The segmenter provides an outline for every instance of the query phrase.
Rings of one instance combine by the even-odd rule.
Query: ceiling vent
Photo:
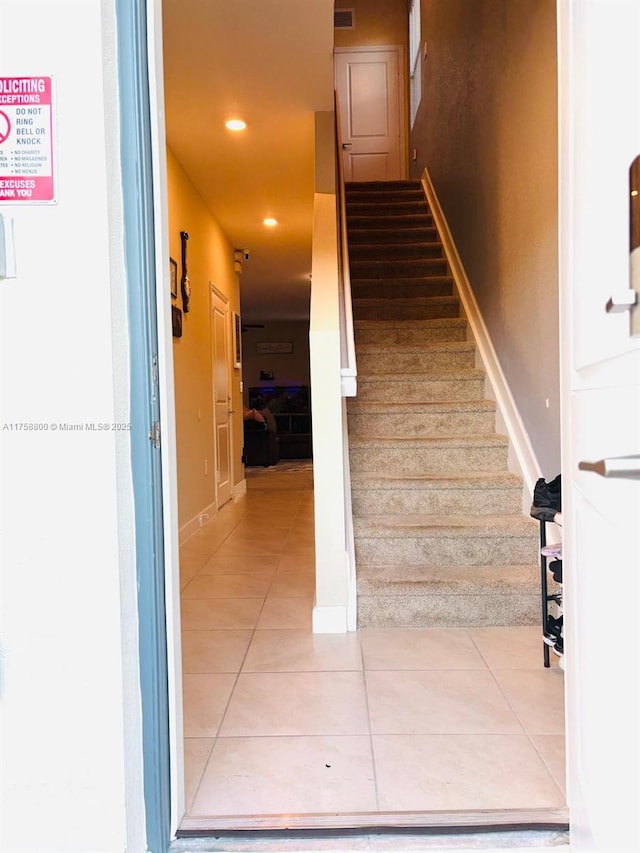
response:
[[[334,11],[334,29],[354,29],[354,9],[338,9]]]

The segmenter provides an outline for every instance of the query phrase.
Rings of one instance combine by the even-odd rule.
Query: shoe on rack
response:
[[[540,521],[552,522],[558,514],[557,510],[551,507],[540,507],[533,504],[530,509],[530,516]]]
[[[562,560],[562,543],[553,543],[542,547],[540,553],[544,556],[558,560]]]
[[[552,648],[556,655],[561,656],[564,654],[564,650],[563,637],[559,636]]]
[[[562,560],[557,559],[550,562],[547,567],[552,574],[553,578],[556,583],[562,584],[563,580]]]
[[[555,618],[552,616],[547,616],[546,624],[543,630],[543,641],[546,645],[555,646],[558,640],[562,638],[563,617]]]
[[[546,521],[552,521],[555,514],[561,512],[561,475],[557,475],[553,480],[547,483],[543,478],[539,478],[536,483],[534,489],[531,511],[531,515],[535,518]]]

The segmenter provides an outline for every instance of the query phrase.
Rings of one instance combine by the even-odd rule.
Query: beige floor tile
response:
[[[373,811],[376,803],[370,742],[368,737],[329,737],[224,738],[217,741],[192,808],[192,814],[244,814],[250,802],[252,814],[290,814],[316,812],[346,812]]]
[[[181,624],[182,630],[252,629],[256,626],[263,604],[263,598],[232,598],[230,599],[183,599],[181,603]]]
[[[315,577],[315,559],[314,555],[305,555],[284,553],[279,557],[278,571],[282,573],[288,572]]]
[[[529,670],[497,670],[494,675],[503,692],[526,731],[531,734],[564,734],[564,679],[562,671],[558,668],[553,669]]]
[[[543,647],[541,630],[540,626],[516,626],[509,627],[471,628],[468,632],[491,669],[514,669],[543,668]],[[552,666],[557,666],[557,657],[551,653],[550,660]]]
[[[365,669],[369,670],[440,669],[486,669],[486,665],[470,637],[467,629],[390,629],[384,630],[362,629],[360,633]]]
[[[253,514],[248,518],[246,517],[236,525],[233,531],[234,535],[241,535],[245,537],[251,537],[258,536],[259,538],[272,537],[279,539],[289,537],[292,527],[292,523],[284,523],[281,513],[272,509],[270,513],[263,515]]]
[[[184,630],[182,636],[182,662],[183,672],[188,674],[209,673],[235,673],[239,672],[253,634],[252,630]]]
[[[214,738],[184,738],[184,773],[185,783],[184,788],[186,812],[188,812],[198,787],[214,743]]]
[[[215,737],[221,722],[236,679],[234,674],[203,674],[193,675],[185,674],[183,678],[184,728],[184,736],[188,738]]]
[[[180,558],[180,592],[184,591],[193,578],[197,575],[202,562],[201,557],[196,561],[192,559],[186,559]]]
[[[257,629],[303,629],[310,632],[312,628],[313,597],[291,597],[283,598],[267,594],[257,625]]]
[[[265,532],[256,537],[243,533],[238,533],[234,531],[216,551],[217,556],[257,556],[281,554],[285,548],[286,542],[286,535]]]
[[[522,733],[522,727],[489,672],[468,670],[464,671],[366,671],[366,681],[372,731],[380,734],[461,733],[507,734]]]
[[[199,575],[227,574],[228,575],[249,573],[255,575],[273,576],[278,567],[280,558],[278,555],[264,556],[259,558],[242,556],[221,556],[214,554],[198,571]]]
[[[253,637],[243,667],[243,672],[299,672],[322,671],[362,671],[362,662],[359,637],[355,633],[341,634],[311,634],[305,630],[290,630],[284,634],[278,630],[259,630]]]
[[[315,556],[315,546],[311,544],[307,544],[300,542],[294,541],[290,543],[287,542],[283,551],[283,554],[300,557],[302,559],[313,560]]]
[[[306,672],[302,673],[240,673],[219,733],[222,737],[245,736],[304,735],[342,735],[367,734],[369,730],[365,693],[362,672]]]
[[[565,775],[566,771],[566,752],[565,737],[561,735],[535,735],[530,735],[530,739],[540,755],[559,788],[563,793],[566,793],[566,779]]]
[[[477,735],[432,735],[394,736],[374,736],[374,756],[379,799],[378,806],[380,810],[454,810],[560,808],[564,806],[564,798],[528,738],[522,735],[481,736]]]
[[[307,573],[284,571],[279,569],[274,577],[269,590],[269,595],[282,598],[293,597],[302,597],[307,598],[315,592],[315,576]]]
[[[271,575],[266,576],[246,572],[242,574],[224,575],[198,575],[191,581],[182,593],[182,599],[231,598],[260,598],[265,596],[271,584]]]

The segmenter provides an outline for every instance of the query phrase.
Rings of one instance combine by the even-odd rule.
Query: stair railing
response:
[[[315,168],[314,223],[309,332],[313,434],[316,581],[313,614],[313,633],[340,633],[356,629],[356,587],[346,397],[356,391],[356,370],[346,236],[344,191],[341,167],[342,148],[336,129],[336,112],[324,111],[315,114]]]
[[[341,351],[341,384],[343,397],[357,396],[357,371],[354,334],[347,232],[346,199],[344,174],[343,141],[340,123],[339,97],[337,91],[334,93],[336,140],[336,194],[338,206],[339,242],[339,255],[338,259],[339,271]]]

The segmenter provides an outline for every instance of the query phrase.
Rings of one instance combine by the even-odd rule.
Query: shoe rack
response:
[[[543,641],[543,661],[546,668],[550,667],[550,654],[552,650],[560,659],[560,665],[563,669],[564,642],[563,629],[562,584],[562,543],[556,544],[548,544],[547,530],[546,525],[551,522],[540,519],[540,557],[541,579],[542,627]],[[552,522],[561,527],[562,520],[560,513],[556,513]]]

